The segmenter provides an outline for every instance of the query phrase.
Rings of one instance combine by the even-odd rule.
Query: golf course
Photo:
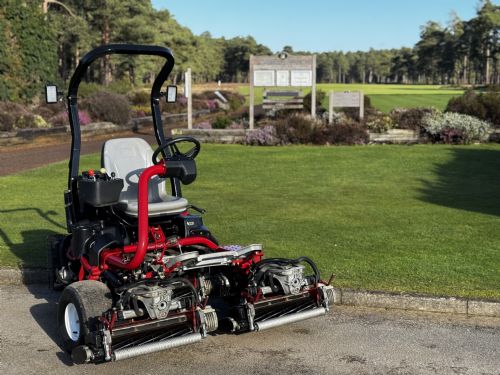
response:
[[[453,97],[461,95],[464,91],[463,88],[455,88],[451,86],[429,85],[411,85],[389,84],[332,84],[322,83],[317,85],[317,91],[323,91],[326,95],[331,91],[361,91],[370,98],[372,106],[381,111],[387,113],[396,108],[433,107],[440,110],[444,110],[449,100]],[[262,103],[262,94],[265,89],[261,87],[256,87],[255,92],[256,103]],[[243,95],[248,96],[249,92],[249,86],[241,85],[236,89]],[[321,103],[324,109],[328,109],[328,100],[327,95]],[[304,95],[310,92],[310,89],[303,89]]]
[[[191,203],[206,209],[205,223],[223,244],[241,244],[262,243],[268,256],[296,257],[305,253],[319,264],[324,278],[328,279],[332,273],[337,275],[335,286],[398,292],[410,292],[467,297],[500,298],[500,260],[497,255],[500,250],[500,206],[499,189],[500,145],[448,146],[444,145],[333,147],[301,146],[273,147],[258,147],[204,144],[198,159],[198,177],[194,185],[184,186],[183,193]],[[62,194],[66,184],[67,162],[63,162],[0,178],[2,226],[0,233],[0,267],[46,266],[47,238],[52,234],[66,232]],[[81,170],[100,165],[99,155],[83,156]]]

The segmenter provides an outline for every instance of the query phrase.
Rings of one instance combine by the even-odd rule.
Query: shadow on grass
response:
[[[22,266],[34,267],[32,266],[45,268],[48,262],[43,261],[48,253],[49,239],[58,232],[47,229],[39,229],[35,228],[22,231],[22,242],[16,243],[9,237],[9,233],[0,228],[0,237],[9,249],[21,262]],[[16,208],[18,209],[0,210],[0,214],[17,213],[26,213],[27,215],[36,214],[44,221],[57,228],[67,229],[51,217],[58,214],[53,211],[44,211],[38,208]]]
[[[427,202],[443,206],[492,215],[500,216],[500,151],[469,148],[462,148],[450,149],[453,157],[449,162],[435,167],[436,180],[422,182],[426,185],[420,190],[422,194],[421,199]]]

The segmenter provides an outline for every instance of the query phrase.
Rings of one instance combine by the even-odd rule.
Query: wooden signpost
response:
[[[294,90],[287,91],[282,89],[276,92],[266,89],[276,87],[283,88],[290,87],[294,88],[311,87],[311,114],[314,118],[316,114],[316,55],[304,56],[287,55],[286,53],[281,53],[277,56],[250,56],[249,75],[250,90],[249,107],[249,125],[250,129],[254,129],[254,115],[255,93],[254,87],[265,87],[265,96],[263,104],[265,109],[302,108],[303,104],[298,91]]]
[[[363,92],[359,91],[360,92],[335,92],[331,91],[329,97],[329,123],[331,124],[333,121],[333,107],[359,107],[359,116],[361,120],[364,118],[364,99]]]
[[[193,124],[192,107],[192,73],[191,68],[188,68],[185,74],[185,79],[184,94],[186,98],[187,96],[187,113],[188,125],[188,129],[192,129]]]

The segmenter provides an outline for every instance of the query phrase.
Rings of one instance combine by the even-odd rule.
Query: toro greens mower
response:
[[[75,363],[116,361],[197,342],[213,331],[238,333],[259,331],[325,314],[333,302],[334,288],[321,280],[317,265],[307,257],[292,259],[275,258],[263,259],[262,245],[236,246],[221,246],[214,236],[204,225],[200,214],[204,211],[189,203],[181,194],[181,184],[192,184],[197,174],[195,159],[200,151],[200,143],[194,138],[184,136],[165,139],[160,110],[160,101],[174,102],[176,94],[176,86],[168,86],[166,92],[160,91],[174,65],[174,59],[169,49],[153,46],[127,45],[106,45],[93,50],[83,57],[70,81],[67,99],[72,138],[68,184],[64,197],[68,235],[55,237],[50,248],[51,286],[63,290],[58,305],[58,326],[64,350],[70,352]],[[96,59],[109,54],[148,55],[160,56],[166,60],[152,86],[151,103],[154,130],[158,146],[154,152],[148,143],[139,138],[123,138],[107,140],[102,147],[101,169],[79,172],[81,138],[77,98],[78,87],[90,64]],[[55,86],[46,86],[47,103],[57,101],[60,94]]]

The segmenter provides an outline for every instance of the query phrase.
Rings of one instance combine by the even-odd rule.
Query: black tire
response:
[[[58,328],[60,336],[62,339],[62,345],[63,349],[70,353],[76,346],[84,344],[84,336],[96,329],[99,317],[106,311],[112,307],[112,296],[110,291],[104,283],[97,281],[85,280],[73,283],[65,288],[61,295],[58,306]],[[65,314],[68,306],[68,315],[76,309],[78,317],[78,330],[73,331],[73,337],[71,337],[66,326]],[[73,307],[69,306],[71,303]]]

